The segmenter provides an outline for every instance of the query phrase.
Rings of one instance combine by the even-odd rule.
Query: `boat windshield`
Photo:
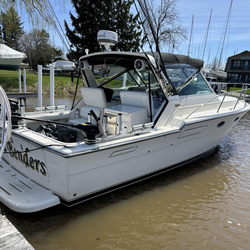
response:
[[[177,90],[179,89],[189,81],[187,80],[191,80],[192,76],[193,76],[197,73],[198,69],[190,65],[186,64],[171,64],[169,65],[165,65],[166,69],[167,72],[170,79],[174,86]]]
[[[192,95],[203,94],[214,93],[209,85],[205,80],[202,74],[200,73],[198,73],[189,83],[179,90],[178,94],[181,95]]]
[[[208,84],[200,73],[197,74],[198,70],[197,68],[192,66],[188,64],[170,64],[172,65],[167,65],[165,66],[169,77],[172,83],[176,89],[178,93],[178,95],[184,95],[203,94],[212,93],[212,89],[210,88]]]

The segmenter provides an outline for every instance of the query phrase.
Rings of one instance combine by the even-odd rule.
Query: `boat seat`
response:
[[[147,110],[147,114],[149,118],[150,116],[150,107],[149,98],[149,94],[148,92],[130,91],[121,91],[120,94],[122,106],[123,105],[137,107],[141,108],[145,108]],[[154,101],[151,101],[152,111],[152,115],[154,115],[153,102]]]
[[[100,117],[102,120],[103,114],[103,109],[94,107],[92,106],[85,106],[81,108],[80,113],[80,117],[78,118],[69,120],[69,123],[74,124],[80,124],[88,122],[88,115],[91,109],[92,110],[93,110],[97,117]],[[92,123],[95,124],[96,124],[96,122],[93,117],[92,119]]]
[[[103,109],[107,107],[115,105],[111,102],[112,93],[114,92],[111,93],[112,90],[110,89],[98,88],[82,87],[81,90],[84,102],[85,102],[86,106],[90,106],[94,107],[103,108]]]
[[[102,121],[103,117],[104,108],[115,105],[111,102],[111,98],[112,94],[109,89],[97,88],[83,87],[82,86],[81,91],[85,105],[85,106],[81,107],[80,111],[79,118],[69,120],[69,123],[75,124],[79,124],[88,122],[88,115],[91,109],[95,112],[96,116],[101,118]],[[93,119],[93,123],[97,123],[94,120]]]

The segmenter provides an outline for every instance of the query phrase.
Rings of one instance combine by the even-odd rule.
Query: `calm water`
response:
[[[55,106],[62,105],[66,105],[66,109],[68,110],[71,109],[73,98],[74,97],[65,97],[63,96],[59,98],[55,98],[54,104]],[[34,108],[38,106],[38,99],[36,98],[27,98],[26,101],[26,110],[29,111],[34,111]],[[47,107],[45,106],[50,106],[50,97],[48,96],[43,96],[42,99],[42,106]],[[80,96],[77,96],[76,100],[79,100],[80,98]]]
[[[250,112],[243,117],[222,142],[218,150],[206,158],[139,184],[132,186],[72,208],[66,208],[62,206],[58,206],[39,213],[29,214],[19,214],[12,212],[0,204],[2,211],[8,218],[22,233],[35,249],[46,250],[57,249],[61,250],[104,249],[115,249],[119,250],[126,249],[169,249],[174,250],[185,249],[209,250],[213,249],[220,250],[250,249],[250,173],[249,169],[250,157],[249,143],[250,131]]]

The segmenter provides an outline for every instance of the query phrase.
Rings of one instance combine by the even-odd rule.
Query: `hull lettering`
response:
[[[20,151],[15,148],[13,148],[12,144],[9,142],[7,142],[6,147],[7,152],[9,152],[11,157],[26,166],[26,168],[30,168],[35,171],[36,171],[44,176],[47,176],[46,165],[45,163],[37,159],[35,159],[31,156],[30,155],[30,151],[27,147],[24,151]]]

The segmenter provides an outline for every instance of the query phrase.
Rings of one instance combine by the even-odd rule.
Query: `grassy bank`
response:
[[[55,95],[59,96],[62,95],[73,95],[74,93],[76,83],[77,79],[75,77],[74,80],[75,84],[71,82],[71,78],[70,74],[63,73],[61,74],[55,74]],[[19,92],[19,76],[18,71],[2,70],[0,70],[0,85],[5,91],[7,93]],[[26,91],[29,92],[37,92],[38,80],[38,76],[37,72],[32,72],[26,71]],[[42,86],[43,94],[49,94],[50,88],[50,78],[49,73],[43,73],[42,78]],[[23,81],[22,83],[22,91],[23,89]],[[23,75],[23,70],[22,73]]]
[[[68,73],[55,74],[55,96],[69,96],[74,95],[75,88],[77,80],[76,75],[74,75],[74,83],[71,82],[71,75]],[[5,91],[7,93],[19,92],[19,78],[18,71],[4,70],[0,70],[0,85]],[[38,80],[38,76],[37,72],[26,71],[26,91],[28,92],[37,93]],[[50,78],[49,73],[42,73],[42,87],[44,95],[49,95],[50,91]],[[107,87],[116,87],[121,85],[121,80],[114,80],[108,84],[107,83]],[[230,91],[236,91],[240,93],[241,88],[236,88],[230,87]],[[102,78],[98,79],[97,78],[97,82],[102,82]],[[246,92],[250,94],[250,89]],[[22,83],[22,91],[23,89],[23,81]],[[23,70],[22,73],[23,75]]]

